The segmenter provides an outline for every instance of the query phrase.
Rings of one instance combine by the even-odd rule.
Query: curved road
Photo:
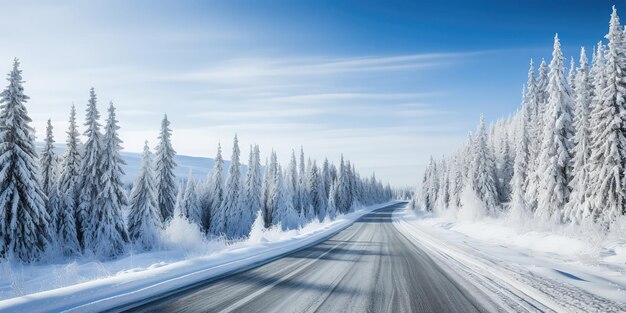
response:
[[[352,225],[324,241],[253,269],[227,276],[132,309],[139,312],[465,312],[478,312],[485,311],[467,292],[452,280],[423,252],[396,230],[392,223],[392,212],[405,204],[396,204],[372,212],[362,217]]]

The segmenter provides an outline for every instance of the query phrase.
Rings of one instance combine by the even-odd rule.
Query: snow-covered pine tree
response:
[[[212,172],[208,172],[205,177],[204,181],[199,181],[197,188],[202,223],[201,228],[206,233],[210,232],[211,212],[212,193],[213,179]]]
[[[336,219],[337,213],[337,207],[336,205],[337,201],[337,197],[336,195],[338,187],[338,183],[339,182],[335,181],[331,184],[328,200],[327,216],[332,220]]]
[[[261,171],[260,156],[260,152],[258,144],[250,147],[250,155],[248,163],[248,170],[246,175],[246,179],[244,187],[244,199],[241,209],[239,233],[235,234],[235,237],[243,237],[249,235],[257,213],[262,210],[262,193],[263,175]]]
[[[77,211],[77,223],[78,237],[82,248],[86,249],[91,247],[92,236],[85,232],[89,229],[93,229],[90,224],[95,223],[92,219],[91,213],[97,208],[98,203],[97,199],[102,187],[101,179],[102,175],[102,167],[100,155],[102,154],[102,135],[100,132],[101,125],[98,121],[100,115],[97,109],[97,98],[93,87],[90,90],[90,97],[86,111],[86,120],[85,125],[87,128],[84,134],[87,138],[83,146],[83,151],[79,175],[78,189],[79,195],[79,201]]]
[[[147,141],[145,142],[141,168],[133,186],[130,197],[128,221],[128,234],[131,242],[140,250],[151,250],[158,245],[162,226],[161,213],[159,209],[156,194],[156,188],[153,170],[152,155]]]
[[[322,168],[322,177],[324,188],[325,194],[329,196],[331,186],[332,184],[332,179],[329,162],[327,158],[325,158]],[[325,201],[328,202],[328,199]]]
[[[197,190],[197,185],[195,179],[194,181],[192,170],[190,169],[187,180],[184,187],[178,192],[183,194],[178,208],[181,216],[186,219],[190,222],[200,226],[201,220],[201,215]]]
[[[73,104],[71,109],[67,134],[66,148],[59,177],[58,185],[59,199],[58,236],[57,240],[62,250],[63,254],[69,256],[80,253],[80,245],[78,240],[77,219],[78,200],[79,194],[78,185],[81,162],[80,141],[76,121],[76,112],[75,107]]]
[[[464,185],[468,185],[471,178],[472,171],[473,155],[474,143],[473,134],[469,131],[466,140],[465,145],[462,150],[463,160],[462,158],[463,169],[463,173]]]
[[[569,73],[568,71],[567,81],[571,91],[572,91],[572,95],[574,94],[576,85],[576,73],[575,62],[573,57],[571,57],[570,60]]]
[[[510,186],[513,174],[514,168],[514,159],[513,154],[510,147],[510,143],[509,136],[505,128],[501,130],[503,131],[501,140],[500,149],[501,161],[499,174],[500,178],[500,186],[499,190],[500,202],[507,202],[510,200],[511,192]]]
[[[274,224],[272,220],[273,215],[271,201],[271,195],[270,195],[272,187],[272,174],[269,162],[266,157],[264,168],[265,169],[263,177],[262,198],[262,212],[264,223],[265,228],[269,228],[270,226]]]
[[[450,194],[451,200],[451,206],[452,206],[457,208],[461,206],[461,197],[462,191],[466,184],[464,169],[464,156],[457,153],[454,159],[454,171],[450,174],[454,174],[451,178],[454,182],[451,181],[451,190]]]
[[[565,68],[558,35],[555,35],[554,48],[550,65],[549,82],[549,99],[545,117],[542,148],[540,157],[539,170],[542,175],[539,185],[537,216],[544,219],[553,218],[559,221],[562,217],[562,211],[569,198],[570,189],[568,185],[571,179],[571,139],[573,135],[571,91],[567,83],[565,75]]]
[[[323,221],[326,216],[327,209],[325,200],[326,196],[324,188],[322,184],[322,179],[320,175],[319,170],[315,161],[314,161],[311,167],[308,177],[308,189],[310,190],[310,194],[311,204],[314,210],[314,213],[320,222]]]
[[[528,173],[528,166],[530,154],[529,147],[530,142],[528,125],[530,121],[528,112],[529,108],[528,102],[526,98],[527,93],[524,87],[522,94],[522,107],[519,113],[518,137],[516,140],[516,148],[513,176],[511,180],[511,191],[510,208],[511,214],[518,217],[528,212],[528,207],[526,201],[526,185]]]
[[[338,187],[336,191],[337,203],[336,201],[337,212],[344,214],[349,212],[351,208],[352,203],[350,197],[350,182],[348,167],[344,159],[343,155],[341,155],[340,166],[337,179],[338,183]]]
[[[593,109],[593,105],[601,101],[602,93],[605,88],[607,83],[606,78],[606,59],[605,55],[606,53],[604,44],[600,41],[594,51],[595,52],[592,66],[590,70],[590,78],[593,87],[592,92],[592,100],[591,104],[590,111]]]
[[[156,148],[155,173],[156,175],[156,193],[158,205],[162,222],[166,222],[173,217],[173,213],[176,199],[176,184],[174,171],[177,165],[175,160],[174,160],[176,153],[171,144],[171,137],[172,131],[169,127],[170,123],[166,114],[162,120],[160,133],[158,138],[159,142]]]
[[[624,106],[626,99],[626,83],[623,78],[623,73],[626,73],[624,38],[615,6],[611,16],[609,32],[607,36],[608,42],[608,55],[604,73],[606,86],[598,97],[598,101],[593,106],[590,118],[590,146],[591,156],[589,160],[589,175],[591,180],[588,186],[590,212],[589,217],[606,227],[610,226],[617,216],[624,214],[624,207],[626,203],[626,193],[624,185],[626,162],[626,144],[624,120],[626,113]],[[603,83],[595,80],[595,84]]]
[[[483,203],[487,213],[494,214],[499,205],[497,190],[497,183],[495,170],[495,164],[491,150],[488,145],[488,138],[484,122],[484,118],[481,113],[480,121],[474,141],[474,146],[472,150],[472,162],[470,178],[470,187],[475,191],[476,195]]]
[[[573,177],[570,183],[571,192],[569,201],[565,207],[564,220],[571,221],[577,223],[581,222],[583,216],[589,212],[587,199],[588,193],[588,186],[590,182],[588,161],[590,157],[589,134],[590,124],[589,126],[590,105],[592,98],[592,88],[589,77],[588,68],[588,63],[584,47],[581,48],[580,63],[576,76],[576,88],[574,92],[574,105],[575,109],[574,120],[574,124],[575,134],[572,140],[575,145],[572,168]]]
[[[448,208],[456,207],[456,193],[455,195],[456,187],[456,182],[455,178],[457,167],[457,157],[455,153],[448,159],[447,178],[447,190],[446,192],[448,196]],[[399,199],[404,197],[396,197]]]
[[[224,182],[223,167],[224,163],[222,155],[221,145],[218,141],[217,153],[214,162],[212,184],[210,193],[211,201],[210,216],[208,224],[210,232],[216,235],[220,234],[220,227],[219,223],[213,221],[218,218],[224,197]]]
[[[229,170],[229,175],[227,179],[224,200],[220,208],[220,212],[215,222],[218,223],[216,230],[218,234],[224,234],[229,238],[234,238],[242,232],[240,221],[242,206],[242,198],[241,196],[243,192],[241,175],[240,170],[240,153],[237,135],[235,135],[233,143],[233,149],[231,158],[231,162]]]
[[[56,155],[54,151],[55,146],[54,145],[53,129],[50,118],[47,122],[46,132],[46,136],[44,140],[44,147],[41,154],[40,159],[41,180],[42,188],[45,194],[49,197],[52,191],[54,183],[57,179],[57,175],[56,171],[57,167],[56,161],[57,161]],[[57,218],[52,216],[51,216],[53,220]]]
[[[548,75],[549,73],[549,69],[548,65],[545,60],[542,58],[535,86],[536,90],[538,107],[538,119],[539,123],[537,129],[541,132],[544,130],[545,126],[546,111],[548,106],[549,94],[548,90],[549,86],[549,79]],[[541,149],[542,139],[540,135],[536,140],[539,142],[539,149]]]
[[[124,173],[122,166],[126,164],[120,154],[122,141],[117,134],[119,128],[114,105],[110,103],[102,146],[100,163],[101,169],[100,184],[101,188],[97,200],[97,205],[91,208],[89,217],[91,221],[85,230],[87,239],[87,246],[97,257],[110,258],[123,253],[125,248],[124,244],[128,241],[122,210],[129,204],[122,180]]]
[[[13,257],[24,262],[30,262],[38,259],[50,241],[49,217],[46,210],[44,201],[45,197],[39,178],[38,158],[34,143],[34,129],[29,125],[31,121],[24,103],[30,98],[24,92],[19,60],[15,59],[12,70],[8,76],[9,84],[0,95],[0,246],[0,257],[6,256]]]
[[[271,207],[272,217],[272,222],[281,226],[281,229],[285,230],[297,228],[300,224],[300,216],[292,206],[290,201],[286,197],[286,187],[284,183],[283,174],[279,164],[278,163],[276,154],[273,150],[270,160],[270,165],[271,187],[269,193],[269,202]]]
[[[50,118],[47,120],[46,136],[44,140],[44,147],[41,154],[40,159],[41,182],[43,191],[46,196],[45,200],[47,212],[50,218],[49,221],[51,235],[56,241],[56,236],[58,224],[58,219],[59,199],[56,185],[57,179],[57,157],[54,151],[54,144],[53,129]]]
[[[313,211],[310,208],[310,201],[306,186],[306,181],[305,160],[303,148],[301,146],[299,162],[298,183],[298,195],[299,199],[298,201],[300,206],[295,208],[297,211],[307,217],[312,217],[312,214],[307,214],[307,211]]]
[[[287,171],[286,183],[288,191],[292,196],[292,202],[293,206],[297,211],[301,206],[300,199],[301,201],[300,193],[297,162],[294,149],[292,152],[290,162]]]
[[[434,199],[431,193],[431,177],[432,177],[431,173],[434,167],[434,160],[432,156],[431,156],[428,164],[424,172],[422,180],[421,193],[420,197],[421,201],[420,205],[421,205],[423,210],[428,211],[432,211],[434,204]]]
[[[312,168],[312,162],[310,158],[309,158],[306,166],[303,179],[304,183],[302,190],[303,195],[303,199],[307,199],[303,202],[304,206],[301,212],[307,222],[313,220],[316,216],[315,212],[316,208],[314,206],[314,193],[312,189],[313,186],[310,183],[309,179],[311,174]]]
[[[449,200],[449,186],[448,165],[444,157],[438,164],[437,168],[438,170],[438,175],[436,178],[438,181],[437,187],[438,185],[437,195],[438,195],[435,208],[438,212],[443,212],[448,208]]]
[[[357,180],[356,173],[354,168],[354,164],[349,161],[347,161],[347,165],[346,167],[348,172],[349,184],[349,210],[352,211],[358,203],[358,199]]]
[[[183,216],[183,214],[185,210],[182,205],[184,205],[183,200],[186,188],[186,181],[182,181],[178,184],[176,201],[174,211],[174,216],[184,217]]]
[[[533,60],[531,59],[530,64],[524,99],[528,117],[528,130],[527,134],[529,139],[528,146],[528,157],[525,187],[526,188],[525,197],[526,204],[529,210],[534,211],[537,206],[538,190],[541,174],[538,170],[540,149],[541,149],[541,138],[544,112],[540,106],[536,80],[534,74],[534,69]]]

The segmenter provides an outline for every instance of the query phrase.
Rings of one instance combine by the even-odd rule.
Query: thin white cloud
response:
[[[369,72],[402,71],[416,70],[424,68],[430,68],[457,62],[462,58],[487,53],[480,51],[459,53],[434,53],[391,56],[376,56],[345,58],[287,58],[283,57],[269,58],[249,58],[235,59],[210,66],[200,71],[194,71],[173,77],[175,79],[186,81],[203,81],[227,83],[246,82],[252,80],[269,78],[274,79],[281,77],[295,77],[348,74],[359,72]]]
[[[291,102],[289,103],[298,102],[326,102],[346,100],[403,100],[427,97],[433,93],[357,93],[353,92],[351,93],[328,93],[306,94],[302,94],[278,97],[267,99],[271,102]]]

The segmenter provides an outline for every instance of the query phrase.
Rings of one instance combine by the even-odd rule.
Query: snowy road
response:
[[[485,310],[464,288],[457,284],[423,252],[396,230],[392,223],[392,212],[405,204],[396,204],[372,212],[362,217],[349,227],[320,243],[256,268],[213,281],[133,309],[134,311],[151,312],[318,312],[476,312]]]

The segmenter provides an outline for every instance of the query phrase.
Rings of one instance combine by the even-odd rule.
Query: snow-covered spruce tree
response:
[[[0,243],[0,257],[13,257],[24,262],[34,261],[40,258],[44,250],[50,241],[49,219],[44,202],[45,197],[39,178],[38,158],[34,143],[34,129],[28,124],[32,121],[28,115],[25,103],[29,98],[24,91],[19,61],[15,59],[12,70],[8,76],[9,84],[0,95]]]
[[[521,111],[519,113],[518,136],[515,149],[516,149],[513,176],[511,180],[511,188],[510,210],[512,215],[519,217],[528,212],[528,207],[526,201],[526,185],[528,173],[528,166],[530,154],[529,147],[530,142],[528,125],[530,121],[528,112],[529,107],[526,97],[526,92],[524,88],[522,98],[523,98]]]
[[[235,234],[235,237],[243,237],[249,235],[257,213],[262,210],[262,176],[260,160],[260,152],[258,144],[250,147],[250,155],[248,163],[248,170],[246,175],[246,179],[244,187],[244,200],[242,201],[241,212],[239,219],[240,226],[239,229],[239,233]]]
[[[337,201],[337,195],[336,195],[338,187],[338,183],[339,182],[335,181],[331,184],[329,191],[327,212],[327,216],[332,220],[334,220],[337,215],[337,209],[336,205]]]
[[[242,182],[240,170],[240,153],[237,136],[236,134],[233,143],[233,149],[231,157],[231,162],[229,170],[229,175],[226,184],[224,200],[220,208],[220,212],[214,223],[218,224],[216,229],[218,234],[224,234],[229,238],[235,238],[238,234],[242,233],[240,222],[240,219],[242,207],[242,199],[241,195],[243,194]]]
[[[67,134],[66,148],[59,177],[58,186],[59,199],[58,234],[57,241],[62,250],[63,254],[69,256],[78,254],[80,251],[80,245],[78,241],[77,218],[78,201],[79,193],[78,186],[81,161],[81,157],[80,148],[81,144],[76,122],[76,111],[73,104],[71,109]]]
[[[590,195],[588,199],[590,211],[588,217],[608,228],[616,217],[624,213],[626,194],[624,182],[626,163],[626,144],[624,118],[626,112],[624,107],[626,94],[626,83],[622,75],[626,72],[624,39],[617,11],[613,8],[608,36],[608,53],[605,74],[606,86],[593,107],[590,118],[590,146],[591,156],[589,160],[589,175],[591,179],[588,189]]]
[[[96,106],[97,102],[95,91],[92,87],[90,90],[90,97],[86,111],[86,120],[85,125],[87,128],[84,134],[87,139],[83,146],[83,151],[79,175],[78,189],[79,195],[79,200],[77,212],[77,224],[79,241],[83,249],[91,248],[92,244],[91,242],[93,235],[86,233],[89,229],[94,229],[89,224],[96,223],[92,219],[92,212],[96,210],[98,203],[98,196],[103,187],[101,182],[102,172],[101,156],[103,147],[102,146],[103,139],[100,130],[101,125],[98,121],[100,116]]]
[[[577,223],[581,222],[583,216],[589,211],[587,199],[588,193],[588,186],[590,182],[588,161],[590,157],[589,141],[590,133],[589,117],[590,113],[589,109],[592,98],[592,88],[589,77],[588,68],[588,63],[584,48],[581,48],[580,63],[576,76],[576,88],[574,92],[574,104],[575,108],[574,123],[575,134],[572,140],[575,145],[572,167],[573,176],[570,185],[571,192],[569,201],[565,207],[564,220],[571,221]]]
[[[572,149],[571,140],[573,133],[571,91],[567,83],[565,75],[565,68],[558,35],[555,35],[554,48],[550,65],[549,82],[549,99],[545,117],[542,148],[540,157],[539,170],[542,175],[539,186],[538,201],[538,207],[534,214],[543,219],[553,218],[561,221],[562,211],[569,198],[570,189],[568,185],[571,179],[571,170],[570,166]]]
[[[156,188],[153,170],[152,155],[147,141],[145,142],[141,168],[133,186],[130,197],[128,221],[128,233],[130,241],[140,250],[151,250],[158,245],[159,240],[162,229],[161,213],[159,209],[156,194]]]
[[[590,79],[593,87],[592,92],[592,100],[591,104],[590,111],[592,110],[594,104],[600,102],[604,90],[607,84],[606,75],[606,59],[605,55],[606,53],[604,44],[601,42],[599,42],[595,51],[592,66],[590,70]]]
[[[273,150],[270,160],[270,174],[271,186],[269,192],[269,203],[271,207],[272,217],[272,222],[276,225],[280,225],[282,230],[295,229],[300,225],[300,216],[292,206],[292,202],[287,199],[286,194],[287,191],[284,183],[283,174],[279,164],[278,165],[276,153]]]
[[[358,200],[357,178],[354,166],[350,161],[347,161],[347,166],[349,182],[349,208],[351,212],[355,207],[355,205],[358,205],[359,199]]]
[[[535,85],[536,89],[538,108],[538,120],[539,124],[537,125],[539,132],[543,131],[545,127],[545,122],[547,107],[548,106],[549,94],[548,90],[549,86],[549,69],[548,65],[543,57],[539,69],[539,71]],[[539,149],[541,149],[542,140],[541,136],[535,139],[539,142]]]
[[[439,171],[437,179],[438,179],[438,186],[437,195],[438,195],[436,204],[435,209],[440,212],[444,211],[448,208],[449,202],[449,186],[448,165],[444,157],[439,163],[437,167]]]
[[[327,197],[325,193],[324,187],[322,184],[322,179],[320,175],[319,170],[315,161],[314,161],[308,176],[308,185],[310,192],[310,197],[312,206],[314,210],[315,215],[321,223],[326,216],[326,203],[325,198]]]
[[[330,193],[330,189],[332,184],[332,179],[329,161],[327,160],[329,159],[325,158],[322,168],[322,179],[324,187],[325,194],[327,195]],[[327,196],[326,202],[328,202],[328,198]]]
[[[513,174],[514,168],[514,158],[510,146],[511,146],[508,133],[504,127],[509,125],[503,125],[502,133],[502,137],[500,146],[501,164],[500,162],[499,177],[500,186],[499,190],[500,202],[507,202],[510,200],[511,192],[510,186]]]
[[[211,192],[213,187],[213,173],[209,171],[205,177],[204,181],[199,181],[197,186],[198,198],[200,208],[202,225],[201,226],[202,231],[206,233],[210,232],[212,196]]]
[[[306,180],[305,159],[304,154],[303,147],[301,147],[299,161],[298,184],[298,195],[299,199],[298,201],[300,206],[295,208],[298,212],[307,218],[312,218],[313,214],[311,214],[313,210],[310,206],[310,202],[309,195],[306,191]]]
[[[474,146],[472,150],[472,164],[469,185],[483,204],[487,213],[494,214],[499,205],[497,190],[497,183],[495,169],[495,164],[491,150],[488,145],[488,140],[484,122],[484,118],[481,114],[480,121],[474,141]]]
[[[528,130],[527,134],[529,139],[528,146],[528,156],[527,171],[525,186],[526,186],[525,199],[528,210],[535,211],[537,206],[538,190],[541,174],[538,170],[540,149],[541,149],[541,137],[544,113],[540,106],[536,80],[534,74],[534,66],[531,58],[526,87],[526,92],[524,96],[524,100],[528,117]]]
[[[342,154],[340,164],[338,175],[337,179],[338,187],[336,191],[337,201],[336,203],[337,211],[342,214],[347,214],[350,210],[352,205],[350,197],[350,187],[348,166],[347,166]]]
[[[300,187],[299,183],[297,162],[296,160],[295,151],[292,150],[291,157],[289,165],[287,169],[287,173],[286,182],[287,188],[292,197],[292,203],[293,207],[298,211],[301,206]]]
[[[307,222],[312,221],[316,216],[316,209],[314,205],[314,201],[313,197],[316,196],[312,190],[313,186],[310,183],[309,179],[311,174],[312,168],[312,163],[309,157],[305,170],[304,183],[302,191],[304,196],[303,199],[306,199],[305,204],[301,213],[304,217]],[[319,176],[319,173],[316,174]]]
[[[86,245],[96,256],[103,258],[111,258],[124,252],[124,245],[128,240],[122,210],[129,204],[122,180],[124,173],[122,166],[126,164],[120,154],[122,141],[117,134],[119,128],[114,105],[110,103],[103,142],[100,164],[101,168],[100,184],[101,188],[97,198],[97,203],[95,207],[91,208],[90,221],[85,229]]]
[[[431,211],[433,200],[431,197],[429,190],[430,180],[430,172],[434,162],[432,156],[431,156],[428,164],[424,171],[424,173],[422,177],[421,188],[419,195],[419,205],[423,210],[427,211]]]
[[[220,213],[220,209],[224,198],[224,180],[223,169],[224,161],[222,155],[221,144],[218,143],[217,153],[214,161],[213,174],[210,195],[210,204],[209,221],[204,223],[209,225],[209,231],[215,235],[219,235],[220,227],[219,223],[213,221],[216,221]],[[204,215],[206,221],[206,212]]]
[[[41,154],[40,159],[41,180],[42,188],[45,194],[49,197],[53,188],[54,183],[57,179],[56,171],[57,167],[56,161],[57,161],[56,155],[54,151],[54,144],[53,129],[50,118],[47,122],[46,132],[46,136],[44,140],[44,147]],[[56,218],[51,216],[54,220]]]
[[[174,216],[184,217],[183,216],[183,211],[184,213],[183,204],[183,198],[185,193],[186,185],[186,181],[182,181],[180,182],[179,182],[176,195],[176,199],[174,211]]]
[[[47,120],[46,135],[44,142],[44,146],[40,158],[40,167],[42,188],[46,197],[45,201],[47,212],[50,218],[49,221],[51,236],[55,241],[58,224],[58,219],[59,199],[56,186],[57,178],[57,158],[54,149],[53,127],[50,119]]]
[[[201,225],[201,215],[196,182],[193,177],[192,170],[190,169],[187,180],[183,188],[181,188],[179,192],[182,196],[178,204],[178,210],[180,215],[191,223],[193,223],[199,226]]]
[[[536,99],[537,106],[535,118],[533,125],[535,132],[535,136],[531,138],[531,147],[533,147],[533,153],[536,153],[530,166],[533,170],[529,176],[529,180],[527,198],[527,202],[532,211],[536,211],[538,206],[539,190],[543,176],[540,167],[540,159],[543,147],[543,140],[548,102],[548,85],[549,81],[548,77],[549,69],[547,63],[543,57],[539,67],[538,74],[534,86],[534,92]],[[532,85],[528,84],[527,87],[530,89]]]
[[[437,162],[431,157],[427,168],[425,172],[423,181],[422,186],[423,190],[422,199],[422,205],[424,210],[429,211],[433,211],[436,205],[438,197],[439,184],[438,175],[438,169]]]
[[[273,214],[272,210],[271,199],[272,178],[270,166],[268,162],[267,158],[266,158],[264,167],[265,169],[263,177],[262,192],[262,212],[264,223],[264,227],[267,228],[271,227],[273,224],[272,218]]]
[[[462,191],[465,186],[465,182],[464,163],[463,156],[457,153],[454,159],[454,169],[451,173],[450,194],[450,198],[451,206],[457,208],[461,206],[461,195]]]
[[[571,90],[572,94],[573,95],[575,91],[576,81],[576,73],[575,62],[573,57],[570,58],[570,63],[569,70],[567,78],[567,82]]]
[[[169,127],[170,123],[166,114],[162,120],[160,133],[158,138],[159,142],[156,148],[155,170],[156,180],[156,193],[158,205],[162,222],[166,222],[173,217],[173,213],[176,199],[176,184],[174,171],[177,165],[174,159],[176,154],[172,146],[171,139],[172,130]]]

